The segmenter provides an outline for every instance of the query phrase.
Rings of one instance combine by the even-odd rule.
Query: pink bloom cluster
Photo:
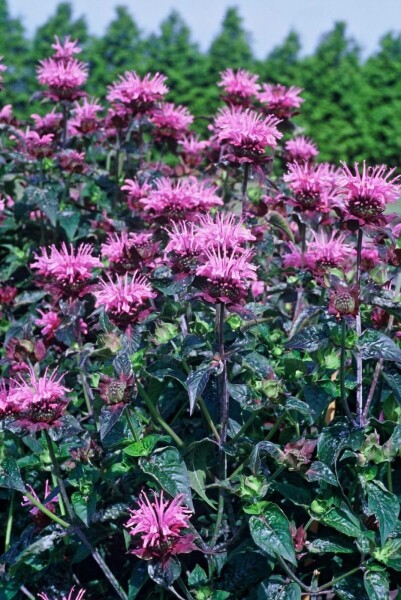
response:
[[[86,592],[84,589],[80,589],[76,594],[75,591],[75,587],[73,586],[70,591],[68,595],[69,596],[64,596],[59,600],[83,600]],[[41,593],[38,595],[41,600],[58,600],[53,597],[51,598],[45,593]]]
[[[364,161],[361,173],[357,162],[354,167],[355,170],[354,174],[344,162],[343,165],[343,172],[339,179],[339,184],[346,203],[346,213],[349,218],[358,220],[360,224],[379,224],[383,222],[382,214],[385,210],[388,204],[393,203],[401,196],[401,192],[400,175],[392,177],[395,168],[388,170],[385,165],[371,167],[367,167]]]
[[[193,122],[194,118],[187,108],[179,105],[177,106],[172,103],[163,103],[153,110],[150,117],[150,121],[155,127],[152,133],[156,140],[170,139],[174,140],[178,140],[187,134],[189,125]]]
[[[118,326],[125,327],[144,319],[149,313],[148,301],[156,296],[146,278],[136,271],[130,276],[127,274],[121,276],[117,275],[114,282],[109,274],[106,280],[101,280],[100,285],[100,289],[93,292],[96,300],[96,308],[103,307],[112,322]]]
[[[127,199],[128,207],[134,211],[140,209],[139,201],[147,197],[148,192],[152,189],[152,186],[148,184],[146,180],[141,183],[138,180],[126,179],[123,186],[122,185],[121,190],[127,192]]]
[[[184,161],[190,168],[194,168],[200,165],[203,159],[203,154],[205,150],[208,146],[209,142],[205,140],[200,140],[198,136],[190,135],[179,140],[178,144],[179,148],[178,150],[182,155]]]
[[[144,209],[145,217],[149,218],[154,217],[169,219],[173,218],[180,219],[190,219],[196,217],[199,212],[207,212],[210,208],[224,204],[217,194],[217,187],[200,181],[194,177],[190,177],[175,181],[169,178],[163,177],[156,181],[155,188],[149,191],[147,197],[139,199],[139,203]]]
[[[345,267],[351,257],[355,255],[355,251],[350,245],[345,243],[345,235],[333,232],[329,238],[324,232],[316,233],[312,230],[313,240],[308,243],[304,256],[291,242],[289,246],[292,251],[284,256],[284,267],[306,268],[310,269],[315,275],[323,274],[328,269]]]
[[[258,83],[259,76],[248,72],[244,69],[239,69],[235,71],[229,68],[220,73],[221,79],[217,85],[223,89],[223,100],[230,105],[237,105],[245,107],[250,106],[254,97],[256,97],[260,89],[260,85]]]
[[[89,135],[95,132],[100,127],[100,120],[96,114],[104,109],[96,100],[88,101],[85,97],[80,105],[77,101],[74,105],[73,115],[68,124],[69,135],[76,136]]]
[[[226,150],[222,158],[234,163],[246,163],[255,164],[264,162],[269,159],[266,155],[266,147],[275,148],[278,140],[283,136],[278,130],[277,126],[280,121],[275,116],[270,116],[264,117],[252,110],[239,107],[226,107],[220,109],[213,126],[216,138],[220,143],[227,146]]]
[[[56,113],[54,109],[50,112],[43,116],[36,114],[32,114],[31,117],[34,122],[34,128],[40,135],[51,134],[56,134],[60,129],[63,119],[63,114],[57,111]]]
[[[299,95],[303,89],[292,86],[288,88],[279,84],[265,84],[262,85],[262,90],[258,95],[258,99],[262,106],[262,111],[267,114],[273,114],[282,119],[292,117],[297,109],[299,108],[304,100]]]
[[[288,165],[288,172],[283,176],[283,180],[287,183],[294,195],[293,199],[298,208],[303,211],[314,210],[328,211],[334,205],[338,203],[338,195],[336,175],[332,173],[328,165],[324,163],[318,165],[314,165],[308,162],[295,162]]]
[[[52,155],[53,151],[53,144],[54,134],[48,134],[40,135],[35,131],[29,131],[29,130],[25,133],[24,138],[27,152],[29,156],[33,158],[38,159],[44,158]]]
[[[88,69],[86,64],[74,58],[72,54],[80,52],[76,41],[71,42],[68,36],[65,40],[64,45],[62,45],[56,36],[56,42],[52,47],[56,50],[52,57],[41,61],[37,70],[38,80],[40,84],[48,88],[46,95],[56,102],[75,100],[85,94],[80,89],[86,81],[88,76]]]
[[[134,114],[139,113],[144,113],[153,107],[157,101],[162,100],[169,90],[165,83],[167,79],[164,75],[157,73],[155,75],[147,74],[143,79],[134,71],[126,71],[124,75],[120,75],[118,81],[109,86],[109,91],[107,96],[107,100],[112,103],[120,103],[131,110]]]
[[[110,268],[118,272],[123,273],[137,269],[140,265],[143,267],[155,253],[157,245],[152,242],[152,233],[129,233],[124,232],[120,233],[109,234],[106,243],[103,243],[101,247],[102,257],[110,260]]]
[[[188,508],[183,505],[184,498],[182,494],[177,495],[172,501],[165,500],[162,491],[159,496],[155,494],[152,502],[146,493],[142,492],[138,500],[138,508],[134,510],[130,509],[130,518],[126,524],[130,535],[136,539],[136,546],[131,552],[137,556],[149,560],[155,558],[166,560],[171,556],[184,553],[189,553],[196,549],[194,542],[196,535],[184,532],[190,525],[189,519],[192,513]]]
[[[312,160],[317,157],[318,153],[318,149],[315,143],[311,140],[304,136],[299,136],[287,141],[285,144],[286,159],[287,157],[288,162],[307,162]]]
[[[6,397],[5,404],[2,408],[3,412],[16,418],[19,425],[27,428],[31,431],[52,427],[57,425],[69,402],[65,395],[69,390],[61,384],[62,375],[59,375],[55,369],[50,375],[47,368],[43,376],[37,376],[33,368],[28,366],[28,380],[24,380],[20,374],[19,379],[12,380]]]
[[[93,269],[102,267],[100,260],[92,254],[93,250],[93,246],[89,244],[80,244],[76,251],[71,243],[69,249],[66,244],[62,243],[60,251],[53,244],[50,248],[44,247],[41,248],[41,254],[35,254],[35,260],[30,266],[37,271],[46,280],[58,287],[60,291],[65,291],[69,293],[76,291],[81,291],[93,276]]]

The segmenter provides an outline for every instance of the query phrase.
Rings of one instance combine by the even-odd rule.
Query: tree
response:
[[[275,47],[270,53],[266,59],[258,65],[258,70],[263,81],[267,81],[273,83],[279,83],[285,85],[298,85],[300,81],[300,56],[301,44],[299,36],[297,32],[291,31],[281,45]]]
[[[243,29],[243,22],[237,8],[233,7],[228,9],[222,22],[221,31],[212,43],[209,51],[210,67],[210,72],[215,81],[218,79],[219,72],[229,67],[234,68],[242,68],[251,69],[255,66],[250,41],[250,35]]]

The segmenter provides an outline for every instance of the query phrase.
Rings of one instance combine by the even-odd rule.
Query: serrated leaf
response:
[[[167,560],[162,560],[158,561],[154,560],[148,563],[148,571],[149,577],[159,585],[167,589],[169,588],[180,575],[181,571],[181,567],[179,562],[175,558],[170,558]]]
[[[334,507],[328,510],[328,512],[323,515],[320,520],[326,525],[348,536],[358,538],[362,533],[361,524],[357,518],[344,503],[341,507]]]
[[[294,397],[291,397],[285,400],[285,409],[288,411],[292,410],[297,412],[303,416],[306,422],[310,425],[314,422],[315,416],[312,411],[310,406],[305,402]]]
[[[324,463],[319,461],[315,461],[304,475],[308,481],[316,481],[320,482],[322,481],[334,486],[338,486],[338,483],[334,474],[328,466]]]
[[[188,392],[190,409],[190,416],[192,416],[195,409],[197,400],[204,390],[208,382],[211,375],[216,369],[207,365],[204,365],[189,373],[186,382]]]
[[[161,437],[157,435],[149,435],[136,442],[135,442],[124,448],[123,452],[128,455],[134,457],[142,457],[150,455],[157,442]]]
[[[78,491],[71,494],[71,499],[75,514],[81,519],[86,526],[90,526],[89,525],[91,518],[94,513],[96,509],[96,494],[94,491],[87,496],[85,496]]]
[[[290,350],[295,349],[303,350],[309,352],[313,352],[319,349],[326,347],[328,343],[328,339],[325,326],[319,325],[313,325],[302,330],[294,335],[286,344],[286,348]]]
[[[189,475],[185,464],[178,450],[173,447],[168,447],[162,450],[154,452],[152,456],[146,459],[143,458],[139,460],[139,466],[144,472],[153,476],[159,483],[163,489],[173,497],[179,494],[183,494],[185,498],[185,502],[188,507],[193,510],[192,496],[190,486]]]
[[[368,505],[369,511],[375,515],[379,524],[381,543],[383,546],[387,539],[394,529],[397,523],[400,507],[397,496],[391,493],[387,490],[380,483],[368,482],[366,485],[368,500]]]
[[[294,335],[304,329],[310,323],[312,319],[322,311],[322,308],[318,306],[307,306],[301,311],[296,319],[293,323],[291,328],[290,337],[290,341]]]
[[[250,469],[254,474],[258,474],[260,470],[261,465],[260,454],[265,453],[269,454],[275,460],[280,463],[283,463],[285,459],[285,456],[281,449],[275,444],[271,442],[267,441],[263,441],[256,444],[250,456],[248,465]]]
[[[301,600],[302,595],[300,586],[293,582],[289,583],[279,576],[273,576],[270,578],[260,583],[258,587],[257,596],[257,600]]]
[[[25,492],[25,486],[23,481],[16,461],[12,458],[4,458],[0,464],[0,486],[9,489],[13,489],[21,492]]]
[[[272,373],[272,368],[267,358],[261,354],[257,352],[251,352],[244,357],[243,361],[245,365],[249,367],[261,378],[265,378]]]
[[[102,441],[105,437],[118,422],[124,410],[124,405],[112,408],[105,406],[101,410],[99,418],[100,432],[100,438]]]
[[[190,462],[190,467],[188,470],[190,485],[193,490],[214,510],[216,509],[216,505],[214,501],[211,500],[207,497],[205,489],[206,479],[207,459],[209,452],[209,448],[207,448],[206,443],[195,446],[197,448],[191,453]]]
[[[366,591],[370,600],[384,600],[389,597],[389,577],[384,569],[377,570],[370,569],[365,572],[364,577],[364,583]]]
[[[118,376],[122,375],[126,376],[130,376],[132,373],[132,367],[131,363],[130,358],[127,353],[123,352],[117,355],[114,360],[113,364],[115,371]]]
[[[397,344],[393,340],[383,333],[376,330],[372,330],[366,329],[359,339],[357,347],[361,355],[364,360],[373,359],[380,359],[392,361],[401,362],[401,350]]]
[[[187,377],[185,372],[182,369],[181,363],[177,360],[171,357],[166,357],[154,362],[146,368],[146,372],[153,378],[162,381],[167,377],[173,378],[177,380],[181,383],[185,383]]]
[[[323,539],[317,538],[311,542],[307,542],[307,549],[309,553],[315,554],[332,553],[336,554],[341,553],[345,553],[347,554],[355,552],[355,548],[351,545],[347,545],[342,539],[336,541],[332,539]]]
[[[288,521],[285,515],[279,507],[273,503],[269,503],[265,510],[263,516],[252,516],[249,521],[249,525],[252,538],[256,545],[268,554],[274,556],[278,555],[295,566],[297,563]]]

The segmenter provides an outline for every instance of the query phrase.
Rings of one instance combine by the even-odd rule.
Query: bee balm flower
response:
[[[167,79],[164,75],[157,73],[154,75],[147,73],[143,79],[134,71],[126,71],[123,76],[119,75],[119,80],[111,85],[107,96],[107,101],[120,103],[131,109],[135,113],[144,113],[154,106],[158,100],[162,100],[169,90],[165,83]]]
[[[159,496],[155,494],[152,502],[146,493],[142,492],[138,500],[138,507],[135,511],[130,509],[131,516],[126,525],[130,535],[136,539],[136,547],[130,552],[146,560],[155,558],[165,560],[172,556],[183,553],[189,553],[196,549],[194,543],[195,535],[184,532],[190,525],[189,520],[192,512],[182,504],[184,499],[182,494],[177,495],[172,501],[164,500],[162,491]]]
[[[238,69],[236,72],[231,69],[227,69],[220,73],[221,79],[217,85],[223,89],[223,100],[230,105],[237,105],[245,107],[249,106],[252,101],[252,97],[256,96],[261,86],[257,83],[259,76],[251,73],[243,69]]]

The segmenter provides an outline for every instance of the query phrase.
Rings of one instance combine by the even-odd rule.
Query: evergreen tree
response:
[[[250,41],[250,35],[243,29],[243,21],[236,7],[228,8],[222,23],[221,31],[212,43],[209,51],[210,67],[211,77],[216,81],[219,76],[219,72],[229,67],[234,68],[243,68],[252,70],[255,63],[252,52]]]
[[[6,0],[0,0],[0,56],[4,57],[3,63],[7,66],[7,70],[4,76],[6,90],[3,94],[0,105],[12,103],[15,111],[18,115],[22,116],[31,92],[29,85],[27,85],[28,77],[33,68],[30,61],[29,50],[29,43],[25,36],[24,28],[21,22],[17,19],[11,18]]]
[[[90,77],[88,85],[90,92],[97,96],[105,96],[107,85],[117,78],[118,74],[122,74],[127,70],[135,70],[141,73],[145,71],[144,43],[142,39],[140,30],[125,6],[118,6],[115,10],[115,18],[109,25],[104,35],[98,38],[93,38],[89,44],[88,52],[90,67]]]
[[[299,36],[295,31],[291,31],[281,45],[277,46],[271,51],[266,60],[258,65],[258,72],[260,73],[262,81],[274,83],[279,83],[285,85],[298,85],[300,82],[300,56],[301,44]]]

